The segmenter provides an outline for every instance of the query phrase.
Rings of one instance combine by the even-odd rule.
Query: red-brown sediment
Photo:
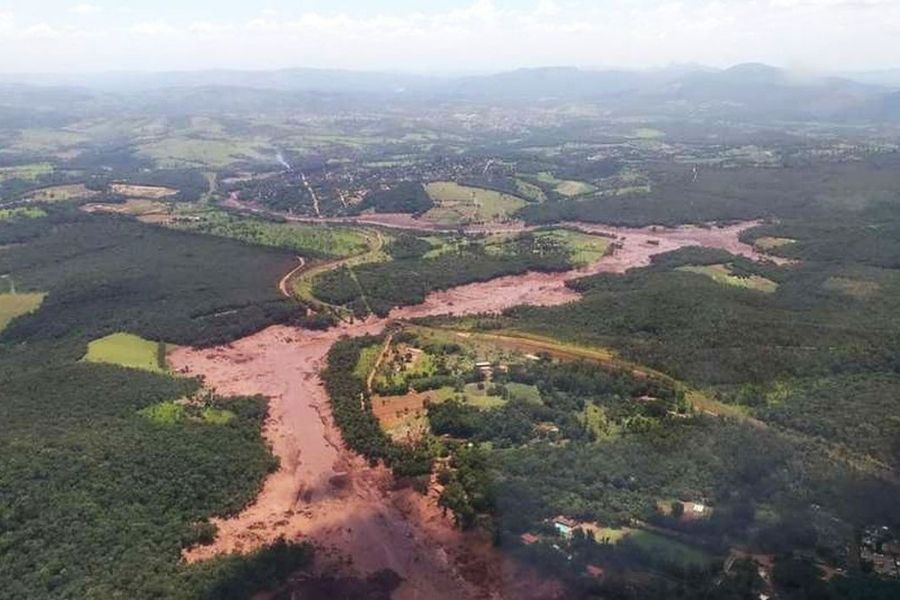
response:
[[[279,469],[267,478],[255,502],[233,517],[215,520],[219,532],[213,544],[191,548],[184,553],[188,561],[202,560],[221,553],[249,551],[282,537],[312,541],[319,550],[320,564],[365,574],[389,567],[405,579],[395,598],[555,598],[562,592],[551,583],[539,585],[477,535],[458,532],[438,508],[435,495],[421,496],[409,490],[392,490],[392,476],[382,467],[371,467],[359,456],[345,448],[332,419],[328,399],[319,376],[329,349],[340,337],[379,333],[390,320],[451,313],[456,315],[499,311],[520,304],[553,305],[577,300],[578,294],[564,285],[568,279],[595,273],[618,272],[648,264],[652,256],[692,244],[718,248],[756,259],[763,258],[758,251],[737,239],[741,232],[757,223],[747,223],[721,228],[692,227],[627,229],[583,224],[568,224],[584,232],[609,234],[620,247],[590,267],[564,273],[511,276],[430,294],[424,304],[394,309],[388,319],[372,318],[319,333],[278,325],[224,346],[208,349],[177,348],[168,355],[173,368],[204,376],[205,384],[224,395],[262,394],[270,398],[270,412],[264,433],[280,463]]]

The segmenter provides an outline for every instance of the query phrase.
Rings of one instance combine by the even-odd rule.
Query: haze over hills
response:
[[[446,77],[396,73],[303,68],[266,71],[218,70],[150,73],[116,72],[86,76],[70,75],[8,75],[0,79],[0,103],[5,111],[26,107],[63,113],[124,104],[132,109],[167,112],[184,108],[221,112],[293,109],[315,110],[317,97],[329,96],[329,108],[362,108],[374,100],[407,103],[430,101],[499,102],[507,104],[543,102],[591,102],[616,114],[648,113],[743,118],[815,119],[822,118],[858,120],[898,118],[898,99],[890,86],[874,83],[891,79],[862,75],[860,81],[851,78],[802,74],[762,64],[746,63],[726,69],[714,69],[693,65],[646,71],[581,69],[573,67],[526,68],[486,75]]]

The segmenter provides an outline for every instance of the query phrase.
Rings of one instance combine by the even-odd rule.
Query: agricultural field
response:
[[[454,182],[442,181],[427,184],[426,189],[436,205],[425,214],[424,218],[433,222],[448,225],[491,222],[507,220],[519,209],[526,204],[525,200],[512,195],[486,189],[460,185]]]
[[[53,166],[49,163],[35,163],[18,166],[4,167],[0,167],[0,182],[10,179],[20,179],[28,181],[34,181],[43,175],[47,175],[53,172]]]
[[[0,293],[0,332],[15,318],[32,312],[38,309],[46,295],[42,293],[21,293],[7,292],[5,293]]]
[[[552,186],[554,191],[559,194],[566,197],[574,197],[589,194],[596,191],[596,187],[588,183],[580,181],[559,179],[549,172],[542,172],[537,175],[535,179],[540,182]]]
[[[164,373],[167,369],[165,358],[166,348],[165,343],[146,340],[136,335],[119,332],[94,340],[89,343],[84,359],[89,362],[112,364],[128,368],[145,370],[151,372]]]
[[[305,256],[319,258],[344,258],[362,253],[369,249],[371,234],[363,230],[347,227],[271,221],[250,217],[241,217],[220,211],[213,210],[178,215],[168,221],[167,225],[175,229],[190,231],[232,239],[254,244],[290,250]]]
[[[89,199],[97,195],[99,192],[87,188],[84,184],[64,184],[42,188],[27,194],[26,199],[33,202],[49,202],[47,203],[66,201],[78,199]]]
[[[596,263],[607,253],[610,243],[610,239],[602,236],[588,234],[566,229],[554,229],[547,231],[538,232],[536,236],[538,240],[546,240],[552,244],[564,247],[569,254],[571,263],[577,267],[583,267]]]
[[[729,265],[722,264],[697,266],[691,265],[679,267],[677,270],[704,275],[717,282],[723,284],[768,293],[774,293],[778,288],[778,284],[775,282],[758,275],[739,276],[735,275]]]
[[[638,548],[663,563],[675,564],[683,568],[701,568],[709,566],[714,559],[711,555],[696,547],[685,544],[660,534],[644,529],[623,527],[619,528],[605,527],[591,532],[598,541],[607,540],[615,545],[624,542],[633,544]]]
[[[0,221],[14,221],[24,219],[35,219],[47,216],[47,212],[42,209],[37,207],[20,207],[16,208],[0,208]]]
[[[109,188],[113,193],[132,198],[141,198],[155,200],[163,199],[176,194],[178,190],[162,186],[138,185],[123,183],[112,183]]]
[[[160,140],[139,145],[138,155],[153,159],[160,168],[176,168],[188,166],[215,168],[222,168],[234,163],[248,160],[257,161],[267,159],[260,143],[254,140],[187,137],[167,137]]]
[[[790,238],[784,238],[768,236],[763,236],[754,240],[753,245],[763,251],[768,251],[789,245],[797,241]]]

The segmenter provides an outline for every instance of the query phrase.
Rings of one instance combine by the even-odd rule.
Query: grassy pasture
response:
[[[43,209],[34,207],[17,207],[19,208],[4,209],[0,209],[0,221],[19,219],[27,219],[40,218],[46,216],[47,214]]]
[[[17,166],[4,167],[0,167],[0,182],[12,179],[20,179],[28,181],[34,181],[39,177],[43,175],[47,175],[53,172],[53,166],[49,163],[36,163]]]
[[[40,305],[45,297],[45,293],[0,293],[0,332],[15,318],[22,315],[27,314],[37,309]]]
[[[690,265],[679,267],[677,270],[705,275],[718,283],[754,290],[766,293],[772,293],[777,290],[778,284],[770,280],[760,276],[754,275],[747,277],[739,277],[734,275],[728,265],[722,264],[700,266]]]
[[[233,239],[264,246],[288,249],[311,257],[342,258],[363,253],[370,247],[370,241],[365,232],[347,227],[274,222],[245,217],[239,217],[218,211],[209,211],[174,220],[169,225],[176,229],[186,230]]]
[[[542,404],[542,399],[537,386],[514,382],[510,382],[504,385],[512,397],[534,404]]]
[[[549,172],[542,172],[537,175],[537,180],[543,183],[554,186],[554,191],[566,197],[574,197],[590,193],[596,191],[596,187],[588,183],[575,180],[567,180],[559,179]]]
[[[168,197],[178,193],[178,190],[162,186],[142,185],[136,185],[124,183],[114,183],[109,187],[113,193],[120,194],[129,197],[135,198],[160,199]]]
[[[573,264],[577,267],[587,266],[596,262],[605,255],[610,243],[608,238],[565,229],[555,229],[538,233],[538,238],[544,238],[563,245],[568,249]]]
[[[425,217],[429,220],[440,223],[453,225],[474,222],[486,222],[504,220],[527,203],[523,200],[515,196],[487,189],[460,185],[454,182],[442,181],[427,184],[426,190],[437,206],[426,213]]]
[[[261,160],[265,158],[257,143],[251,140],[233,139],[178,137],[171,137],[141,145],[138,154],[156,160],[158,165],[163,168],[191,166],[202,166],[214,168],[220,168],[241,160]]]
[[[630,541],[659,561],[676,564],[683,567],[704,567],[708,565],[712,558],[707,552],[648,530],[624,527],[620,528],[598,527],[590,530],[598,541],[606,540],[610,543],[616,544],[626,540]]]
[[[159,355],[159,344],[128,333],[119,332],[91,341],[84,359],[89,362],[103,363],[160,373],[165,372],[165,364],[160,364]]]
[[[752,243],[755,247],[763,251],[767,251],[794,243],[796,240],[789,238],[765,236],[757,239]]]

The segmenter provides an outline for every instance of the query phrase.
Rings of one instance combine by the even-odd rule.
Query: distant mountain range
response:
[[[498,104],[592,102],[616,114],[647,114],[750,118],[867,120],[900,119],[900,92],[892,83],[900,84],[900,70],[861,74],[856,78],[801,74],[763,64],[747,63],[722,70],[690,65],[650,71],[596,70],[567,67],[530,68],[488,75],[441,77],[397,73],[312,69],[290,69],[267,71],[218,70],[186,72],[135,73],[123,72],[88,75],[0,75],[0,109],[52,106],[64,101],[71,108],[129,100],[135,107],[166,111],[191,108],[236,112],[258,109],[261,104],[271,110],[313,106],[321,109],[362,107],[373,101],[407,103],[454,101]]]

